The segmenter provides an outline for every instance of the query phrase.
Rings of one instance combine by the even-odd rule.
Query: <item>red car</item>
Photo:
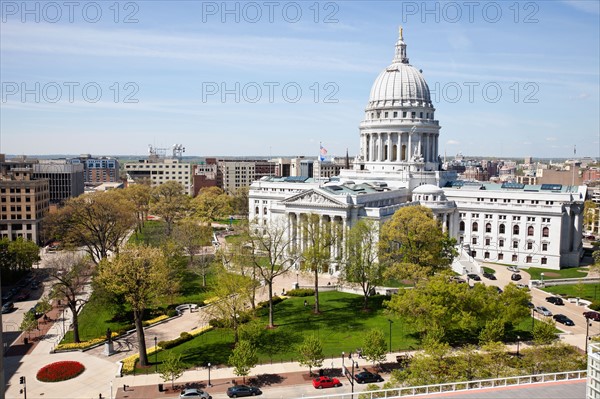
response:
[[[336,387],[342,386],[342,383],[336,378],[331,378],[326,376],[323,376],[313,379],[313,386],[318,389]]]
[[[600,313],[592,311],[587,311],[589,312],[584,312],[583,315],[585,318],[600,322]]]

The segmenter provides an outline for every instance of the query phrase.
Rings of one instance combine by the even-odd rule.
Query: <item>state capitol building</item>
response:
[[[285,223],[287,233],[301,249],[305,244],[301,227],[309,214],[317,214],[325,221],[339,224],[344,232],[363,217],[384,224],[400,207],[422,205],[431,209],[445,231],[459,243],[462,251],[478,261],[556,269],[569,266],[578,266],[582,252],[582,211],[587,188],[583,186],[568,186],[557,184],[527,185],[516,183],[495,183],[457,180],[456,172],[442,171],[438,148],[441,125],[435,118],[435,109],[431,101],[429,88],[421,72],[409,62],[401,28],[392,63],[382,70],[372,86],[363,121],[359,125],[360,151],[351,169],[343,169],[336,177],[325,179],[302,177],[265,177],[251,184],[249,196],[249,219],[260,227],[275,223]],[[339,272],[339,266],[332,262],[329,273]]]

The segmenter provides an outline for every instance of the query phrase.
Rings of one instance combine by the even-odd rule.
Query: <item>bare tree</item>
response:
[[[268,328],[274,328],[273,298],[273,287],[274,279],[279,276],[288,272],[298,259],[296,252],[293,248],[292,244],[292,240],[287,233],[287,226],[284,219],[277,219],[265,228],[257,228],[249,232],[249,242],[251,246],[251,259],[255,270],[268,288],[269,314]]]
[[[66,306],[70,309],[73,316],[73,336],[74,342],[80,342],[79,332],[78,315],[81,309],[88,301],[81,295],[89,281],[93,271],[93,264],[88,257],[79,252],[65,251],[58,254],[47,262],[48,268],[50,275],[55,281],[52,286],[51,292],[51,296],[58,300],[65,301]]]

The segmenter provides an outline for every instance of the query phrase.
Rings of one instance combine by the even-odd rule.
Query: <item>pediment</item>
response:
[[[333,207],[343,207],[345,208],[349,205],[337,199],[338,198],[333,198],[323,193],[313,189],[311,189],[295,195],[282,201],[286,206],[291,205],[316,206]]]

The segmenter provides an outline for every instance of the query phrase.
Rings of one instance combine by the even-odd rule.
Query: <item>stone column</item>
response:
[[[447,218],[448,214],[447,213],[443,213],[442,218],[442,229],[445,234],[447,230]]]
[[[409,161],[411,160],[413,155],[412,142],[412,132],[408,132],[408,139],[407,156],[407,160]]]

